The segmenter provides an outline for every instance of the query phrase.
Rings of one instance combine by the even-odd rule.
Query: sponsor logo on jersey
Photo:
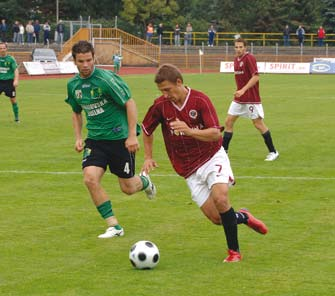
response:
[[[75,90],[75,97],[78,99],[82,99],[82,91],[80,90]]]
[[[195,119],[198,117],[198,114],[196,110],[193,109],[189,111],[189,114],[190,118]]]

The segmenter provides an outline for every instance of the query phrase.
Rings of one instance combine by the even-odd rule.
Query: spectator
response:
[[[164,30],[163,23],[160,23],[157,29],[158,42],[160,46],[162,45],[163,37]]]
[[[215,30],[213,25],[212,24],[208,30],[208,46],[213,47],[214,43],[215,33],[216,35],[216,30]]]
[[[296,30],[296,34],[298,38],[299,45],[302,46],[303,46],[304,41],[305,31],[303,27],[301,26],[303,25],[299,25],[298,29]]]
[[[184,44],[187,45],[192,45],[192,35],[193,29],[191,23],[188,23],[186,27],[185,37],[184,40]]]
[[[35,22],[33,26],[34,26],[34,43],[38,43],[40,42],[39,35],[40,37],[41,26],[39,22],[39,20],[35,20]]]
[[[121,63],[122,57],[123,59],[122,55],[117,52],[113,55],[112,60],[113,58],[114,68],[114,73],[118,74],[120,70]]]
[[[146,41],[151,42],[152,42],[153,32],[154,34],[154,28],[152,24],[153,23],[149,23],[147,26],[146,31]]]
[[[19,26],[19,22],[17,21],[15,21],[12,29],[13,31],[13,42],[15,43],[19,43],[19,33],[20,29]]]
[[[57,37],[57,43],[62,45],[63,43],[65,28],[65,26],[62,20],[59,20],[59,22],[56,27]]]
[[[7,42],[7,38],[6,36],[8,28],[7,23],[6,25],[6,21],[7,20],[3,19],[1,21],[0,27],[0,31],[1,41],[3,42]]]
[[[290,44],[290,30],[288,25],[286,25],[283,31],[284,46],[289,46]]]
[[[326,33],[323,27],[321,26],[320,26],[317,32],[318,38],[318,46],[321,46],[319,47],[323,46],[325,37],[326,37]]]
[[[48,21],[46,21],[43,26],[44,38],[44,45],[49,45],[50,41],[49,39],[51,28]]]
[[[29,21],[28,22],[26,26],[27,38],[27,43],[29,43],[29,44],[33,42],[34,28],[33,24],[32,26],[32,22],[31,20]]]
[[[181,31],[179,24],[176,24],[175,27],[174,32],[174,36],[175,46],[180,46],[180,29]]]
[[[24,35],[25,29],[23,24],[21,22],[19,25],[19,44],[24,44]]]

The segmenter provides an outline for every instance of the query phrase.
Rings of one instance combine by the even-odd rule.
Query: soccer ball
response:
[[[159,250],[155,244],[149,241],[137,241],[131,248],[129,254],[129,258],[132,265],[137,269],[151,269],[155,267],[158,263],[160,258],[160,255]]]

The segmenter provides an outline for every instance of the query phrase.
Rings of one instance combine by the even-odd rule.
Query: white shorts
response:
[[[251,119],[264,118],[264,113],[263,109],[262,104],[240,104],[233,101],[231,102],[228,112],[229,115],[239,116]]]
[[[229,159],[224,149],[222,148],[207,162],[203,165],[194,173],[186,179],[189,188],[191,192],[192,200],[197,203],[198,206],[201,207],[209,197],[211,189],[214,184],[220,183],[224,183],[230,185],[230,186],[234,184],[234,178]]]

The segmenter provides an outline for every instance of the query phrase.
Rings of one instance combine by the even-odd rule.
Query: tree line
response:
[[[82,19],[101,24],[105,27],[114,27],[116,23],[119,28],[136,35],[144,34],[146,25],[150,22],[156,25],[163,23],[166,31],[172,31],[176,23],[180,24],[182,29],[188,22],[192,23],[193,31],[207,31],[209,25],[214,24],[217,31],[226,32],[282,32],[285,25],[289,25],[293,32],[302,23],[307,33],[315,33],[320,24],[325,28],[327,33],[335,33],[335,0],[251,0],[150,0],[78,0],[74,1],[62,0],[6,0],[0,2],[0,18],[6,19],[8,24],[13,24],[16,19],[22,22],[38,19],[43,22],[48,19],[51,23],[56,23],[56,6],[58,2],[58,18],[64,20],[77,20]]]

